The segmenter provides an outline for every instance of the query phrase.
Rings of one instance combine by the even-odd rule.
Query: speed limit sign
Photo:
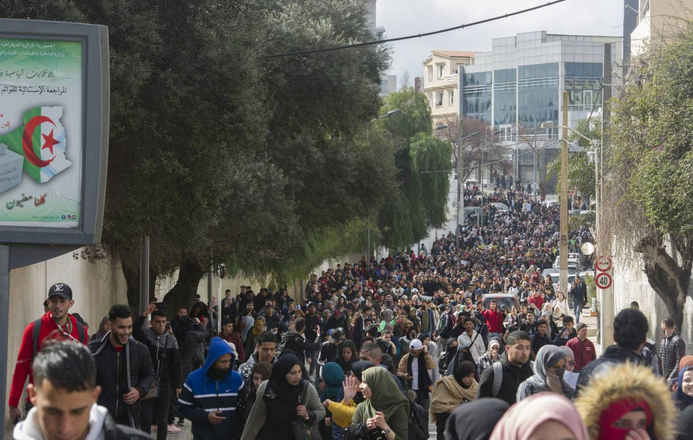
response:
[[[611,286],[612,282],[612,276],[607,273],[599,273],[595,278],[595,283],[598,288],[603,289],[607,289]]]

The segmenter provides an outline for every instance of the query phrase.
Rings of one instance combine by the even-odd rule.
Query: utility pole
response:
[[[456,222],[456,231],[455,235],[456,239],[456,249],[459,250],[460,226],[460,204],[462,205],[461,209],[463,213],[463,217],[462,221],[464,222],[464,200],[463,187],[461,184],[462,177],[461,173],[462,171],[461,163],[462,157],[461,151],[462,145],[462,133],[463,131],[462,120],[458,113],[458,120],[459,132],[457,146],[457,189]]]
[[[610,115],[609,102],[611,95],[612,72],[611,59],[611,44],[605,43],[604,48],[602,91],[603,95],[602,110],[602,138],[599,151],[595,151],[595,168],[596,232],[597,256],[604,255],[611,257],[606,252],[609,246],[601,246],[608,239],[601,235],[600,211],[602,198],[602,186],[603,152],[610,142],[608,132]],[[599,293],[599,341],[603,349],[614,343],[613,334],[614,303],[613,299],[614,285],[607,289],[597,289]]]
[[[560,261],[559,284],[559,291],[566,295],[568,292],[568,228],[568,163],[568,105],[568,91],[563,91],[562,112],[563,119],[562,123],[561,170],[560,215]]]

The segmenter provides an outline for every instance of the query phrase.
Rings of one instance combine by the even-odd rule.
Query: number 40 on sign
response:
[[[612,282],[612,277],[607,273],[599,273],[595,278],[595,283],[598,288],[603,289],[607,289],[611,286]]]

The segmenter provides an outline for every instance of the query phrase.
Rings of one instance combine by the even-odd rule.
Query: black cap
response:
[[[60,283],[56,283],[50,287],[47,298],[51,299],[50,298],[54,296],[58,296],[64,299],[72,300],[72,291],[68,284]]]

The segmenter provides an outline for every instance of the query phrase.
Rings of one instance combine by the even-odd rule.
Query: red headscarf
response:
[[[647,418],[647,427],[649,428],[652,424],[652,414],[647,404],[644,400],[637,401],[629,399],[624,399],[614,403],[606,410],[601,414],[600,423],[599,440],[624,440],[629,431],[634,428],[621,428],[613,427],[612,424],[628,413],[634,410],[640,410],[644,411]]]

